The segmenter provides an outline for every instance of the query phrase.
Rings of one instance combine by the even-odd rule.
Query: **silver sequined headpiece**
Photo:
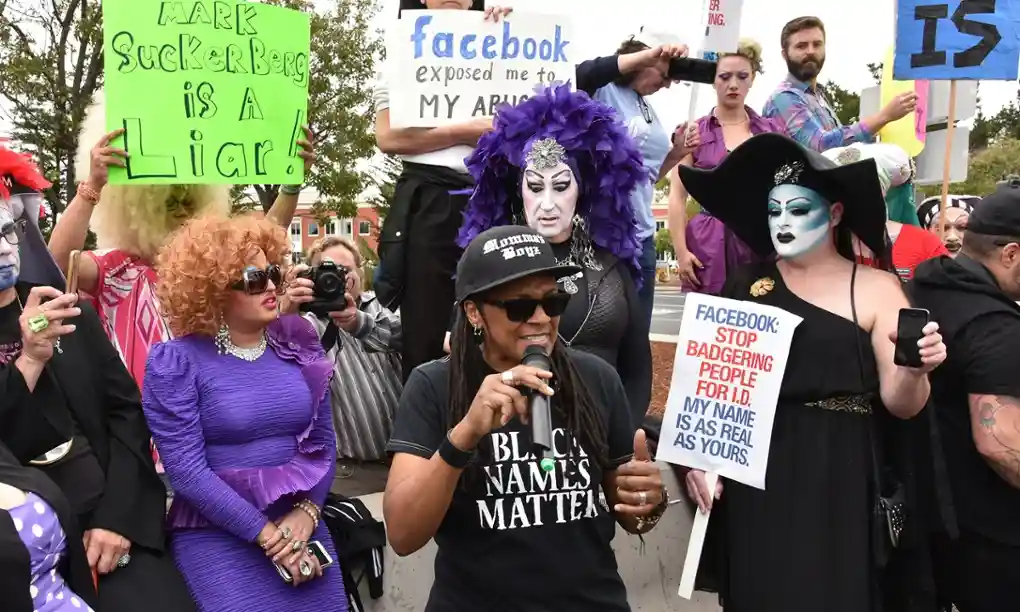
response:
[[[542,171],[554,168],[566,160],[566,149],[553,138],[546,138],[534,142],[529,152],[526,156],[526,163],[531,167],[536,170]]]
[[[796,161],[782,166],[774,173],[774,184],[777,186],[783,184],[797,184],[799,180],[800,176],[804,169],[804,162]]]

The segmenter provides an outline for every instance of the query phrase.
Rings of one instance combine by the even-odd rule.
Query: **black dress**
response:
[[[595,270],[582,266],[583,277],[569,280],[560,279],[560,289],[573,294],[559,324],[559,338],[568,346],[599,356],[617,370],[626,390],[633,426],[640,426],[650,403],[652,371],[648,323],[638,299],[631,272],[624,263],[606,250],[595,246],[594,255],[603,269]],[[551,245],[558,259],[563,260],[569,255],[570,245],[568,241]]]
[[[871,547],[871,488],[870,405],[878,390],[878,374],[868,333],[851,321],[798,298],[785,285],[774,264],[763,264],[737,272],[728,279],[722,296],[776,306],[803,318],[794,335],[773,426],[765,492],[729,480],[711,521],[715,535],[709,543],[720,548],[709,571],[717,571],[722,602],[726,612],[878,612],[877,583]],[[774,280],[774,288],[761,297],[751,297],[750,286],[762,277]],[[863,355],[863,379],[859,366],[858,341]]]

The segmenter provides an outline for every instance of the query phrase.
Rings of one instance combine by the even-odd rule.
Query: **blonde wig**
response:
[[[103,190],[91,218],[90,227],[96,235],[98,249],[120,249],[151,261],[172,234],[191,218],[208,215],[228,216],[230,212],[230,185],[119,185],[107,184]],[[88,179],[91,150],[107,131],[104,96],[101,90],[86,113],[80,135],[76,160],[76,180]]]

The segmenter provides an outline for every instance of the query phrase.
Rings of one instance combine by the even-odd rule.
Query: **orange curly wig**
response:
[[[273,222],[250,215],[225,218],[215,215],[193,218],[172,235],[157,257],[156,267],[159,277],[155,292],[172,333],[178,337],[192,334],[215,335],[228,301],[230,285],[239,280],[252,252],[261,248],[270,263],[283,264],[285,255],[290,252],[286,230]]]

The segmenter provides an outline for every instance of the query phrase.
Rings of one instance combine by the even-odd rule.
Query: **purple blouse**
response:
[[[729,152],[726,147],[722,126],[715,116],[713,111],[697,120],[698,129],[701,143],[692,154],[695,169],[712,169],[719,165],[723,159]],[[750,120],[750,130],[753,135],[770,132],[786,134],[786,129],[782,122],[775,119],[763,117],[749,107],[745,106],[745,110]]]
[[[143,408],[176,495],[167,519],[171,529],[217,527],[248,541],[254,541],[266,523],[290,511],[295,500],[304,497],[322,507],[335,473],[336,447],[327,388],[333,369],[312,326],[298,315],[283,316],[267,328],[268,350],[254,363],[218,353],[211,338],[191,335],[155,345],[150,352],[143,387]]]

